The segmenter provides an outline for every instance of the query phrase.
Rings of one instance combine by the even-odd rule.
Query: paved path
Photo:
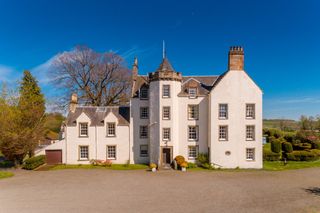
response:
[[[35,213],[60,212],[76,213],[87,212],[172,212],[235,212],[239,213],[248,212],[320,212],[320,185],[320,168],[314,168],[300,170],[279,172],[258,171],[248,172],[205,172],[189,172],[185,173],[173,171],[162,171],[155,173],[143,171],[118,171],[94,169],[90,170],[70,170],[48,171],[18,171],[15,177],[0,180],[0,213],[30,212]],[[307,189],[312,189],[313,193]]]

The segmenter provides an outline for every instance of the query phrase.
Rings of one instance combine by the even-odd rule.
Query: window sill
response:
[[[247,120],[255,120],[255,117],[246,117]]]
[[[145,120],[150,118],[148,117],[143,117],[145,118],[140,117],[141,120]]]
[[[116,137],[116,135],[108,135],[105,137]]]
[[[188,139],[189,142],[198,142],[198,139]]]
[[[246,141],[255,141],[255,139],[246,139]]]
[[[139,156],[144,158],[146,157],[150,157],[147,155],[140,156],[142,155]]]
[[[80,159],[77,161],[83,161],[81,162],[85,161],[89,161],[89,159]]]
[[[255,160],[251,159],[246,159],[247,162],[255,162]]]
[[[225,139],[219,139],[219,141],[223,142],[227,142],[229,140]]]
[[[228,120],[228,117],[220,117],[217,119],[222,120]]]
[[[199,120],[199,118],[188,118],[188,120],[191,120],[189,121],[194,120]]]
[[[89,138],[88,134],[87,136],[81,136],[80,134],[79,138]]]

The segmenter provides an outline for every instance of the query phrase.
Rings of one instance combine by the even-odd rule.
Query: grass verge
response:
[[[14,175],[12,172],[0,171],[0,179],[11,177]]]
[[[284,165],[284,162],[280,161],[264,161],[263,169],[269,171],[279,171],[290,170],[307,168],[320,167],[320,160],[316,160],[318,161],[288,161],[286,165]]]
[[[49,169],[52,170],[70,169],[103,169],[120,170],[139,170],[146,169],[150,168],[146,165],[142,164],[128,164],[130,165],[124,164],[113,164],[109,167],[98,166],[88,165],[57,165]]]

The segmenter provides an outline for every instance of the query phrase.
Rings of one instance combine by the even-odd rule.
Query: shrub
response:
[[[267,161],[278,161],[280,158],[280,153],[276,153],[268,150],[264,150],[263,153],[263,159]]]
[[[294,151],[287,156],[288,160],[299,161],[314,161],[320,158],[319,157],[319,156],[313,152],[303,151]]]
[[[185,161],[179,165],[183,168],[187,168],[188,166],[188,162]]]
[[[296,161],[295,154],[294,156],[293,152],[289,153],[286,153],[286,159],[290,161]]]
[[[311,152],[318,156],[319,158],[320,156],[320,150],[318,149],[312,149]]]
[[[286,132],[283,137],[287,142],[293,143],[294,139],[295,141],[295,136],[296,134],[292,132]]]
[[[273,136],[269,136],[271,137],[268,137],[268,142],[271,143],[277,139]]]
[[[181,166],[182,163],[185,162],[185,158],[183,156],[179,155],[175,157],[175,159],[178,165]]]
[[[196,160],[198,164],[199,165],[201,166],[206,163],[209,163],[209,158],[208,154],[204,153],[199,153],[196,159]]]
[[[214,169],[211,164],[207,163],[204,163],[203,165],[202,163],[202,167],[206,169]]]
[[[281,142],[278,140],[274,140],[276,141],[272,141],[271,144],[271,148],[272,152],[276,153],[280,153],[281,151]]]
[[[8,160],[3,160],[5,161],[1,161],[0,164],[0,168],[9,168],[14,167],[14,163],[13,162]]]
[[[282,142],[282,150],[286,153],[291,153],[293,150],[292,144],[288,142],[284,142],[283,144]]]
[[[92,159],[91,161],[90,159],[90,163],[94,166],[98,166],[111,167],[112,163],[112,161],[110,160],[96,160]]]
[[[197,168],[197,165],[194,163],[190,163],[189,161],[187,169],[188,168]]]
[[[22,168],[28,170],[32,170],[44,164],[45,164],[46,160],[46,159],[45,155],[39,155],[39,156],[28,158],[30,159],[25,160],[23,165]]]
[[[316,149],[320,150],[320,142],[313,142],[312,145],[312,149]]]
[[[157,168],[157,164],[153,163],[150,163],[149,167],[152,169],[155,168]]]

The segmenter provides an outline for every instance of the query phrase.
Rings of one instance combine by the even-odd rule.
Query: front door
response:
[[[163,165],[170,165],[171,163],[171,148],[163,148],[162,151],[162,161]]]

